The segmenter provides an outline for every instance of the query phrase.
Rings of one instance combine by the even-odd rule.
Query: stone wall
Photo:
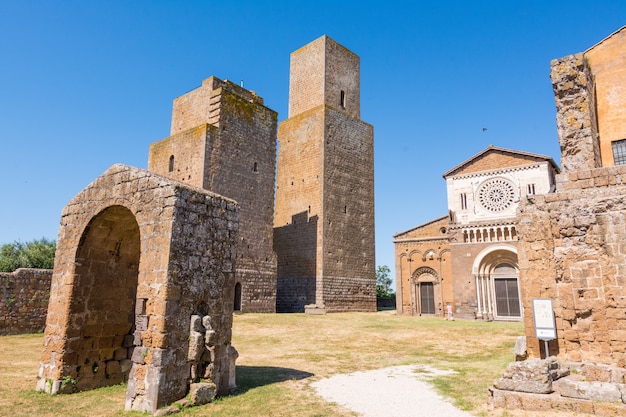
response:
[[[610,120],[598,119],[595,97],[611,93],[594,84],[593,70],[585,52],[552,61],[551,75],[557,108],[557,124],[562,154],[563,172],[557,176],[557,193],[529,198],[520,206],[518,228],[520,239],[520,275],[524,278],[523,301],[527,313],[525,322],[530,356],[540,357],[542,344],[534,337],[531,298],[550,298],[554,300],[557,332],[557,340],[550,343],[551,353],[569,360],[626,367],[626,249],[623,244],[623,238],[626,233],[626,167],[602,166],[598,122],[611,124]],[[595,62],[614,62],[612,56],[596,57]],[[616,84],[611,86],[611,91],[615,90],[625,79],[612,77]]]
[[[32,269],[21,268],[12,273],[0,273],[0,335],[31,333],[40,332],[44,330],[49,298],[52,270]]]
[[[626,249],[623,238],[626,234],[626,166],[576,171],[561,175],[558,193],[544,196],[537,196],[520,206],[518,229],[520,237],[520,275],[524,281],[523,300],[526,313],[532,313],[532,298],[553,298],[558,340],[550,344],[551,354],[557,353],[568,360],[610,364],[626,368]],[[527,314],[525,322],[530,356],[540,357],[543,346],[534,336],[532,314]]]
[[[62,212],[37,390],[53,393],[83,390],[128,381],[126,409],[154,412],[157,408],[183,398],[191,389],[190,384],[202,378],[211,382],[217,395],[226,395],[234,386],[234,361],[237,352],[230,346],[234,295],[236,251],[239,208],[233,200],[142,170],[116,164],[95,180],[68,203]]]

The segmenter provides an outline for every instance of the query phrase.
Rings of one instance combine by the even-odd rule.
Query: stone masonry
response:
[[[623,110],[626,99],[626,28],[622,28],[587,51],[552,61],[551,74],[557,109],[557,124],[564,171],[556,177],[557,193],[527,199],[520,205],[518,222],[520,275],[525,283],[522,289],[528,352],[531,359],[554,355],[577,373],[558,380],[550,397],[535,397],[509,390],[491,390],[495,407],[538,409],[558,408],[609,416],[626,414],[626,260],[626,166],[620,165],[612,147],[625,138]],[[533,325],[532,298],[549,298],[553,300],[557,338],[549,343],[549,352],[544,352],[544,343],[536,339]]]
[[[139,169],[115,164],[71,200],[63,210],[58,240],[37,390],[53,393],[91,389],[128,380],[126,409],[150,412],[186,396],[192,385],[202,379],[215,385],[217,395],[227,394],[234,386],[234,362],[237,352],[230,346],[239,207],[234,201]]]
[[[358,56],[325,35],[291,54],[289,112],[289,118],[279,125],[278,169],[276,187],[276,206],[274,220],[274,247],[278,260],[277,295],[277,312],[303,312],[307,306],[318,311],[376,311],[374,242],[373,127],[360,120],[360,62]]]
[[[50,270],[22,268],[10,273],[0,273],[0,335],[30,333],[40,332],[44,330],[48,304],[52,271]]]
[[[230,82],[211,77],[203,81],[201,86],[174,100],[170,137],[151,144],[147,170],[229,197],[237,201],[241,207],[237,265],[235,285],[239,288],[235,305],[237,310],[245,312],[274,312],[276,304],[276,257],[272,248],[276,159],[276,135],[277,113],[263,105],[263,99],[254,93]]]

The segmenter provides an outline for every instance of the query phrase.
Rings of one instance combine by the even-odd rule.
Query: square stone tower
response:
[[[306,306],[327,311],[376,311],[375,280],[373,137],[373,127],[360,120],[360,61],[358,56],[328,37],[323,36],[291,54],[290,75],[289,118],[280,124],[275,214],[274,221],[274,246],[278,262],[277,293],[277,312],[304,311]]]
[[[199,87],[174,100],[170,137],[151,144],[147,170],[235,199],[240,205],[240,230],[237,253],[234,304],[235,311],[252,312],[274,312],[276,304],[276,259],[272,247],[276,158],[276,141],[277,113],[263,105],[263,99],[254,93],[231,82],[209,77]]]

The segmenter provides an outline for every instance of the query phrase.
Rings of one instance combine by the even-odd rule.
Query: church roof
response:
[[[476,162],[487,157],[491,154],[497,153],[506,155],[512,158],[511,161],[516,160],[515,164],[520,165],[535,162],[548,162],[557,173],[561,171],[558,166],[551,157],[544,155],[508,149],[489,145],[490,146],[468,159],[443,174],[444,179],[448,177],[459,173],[468,169]],[[471,171],[478,171],[481,169],[475,169]]]
[[[416,232],[420,229],[424,229],[428,226],[434,225],[437,223],[444,221],[444,223],[449,223],[449,217],[450,216],[446,215],[441,217],[434,219],[422,224],[401,232],[399,232],[393,235],[394,240],[404,237],[414,237],[412,232]]]

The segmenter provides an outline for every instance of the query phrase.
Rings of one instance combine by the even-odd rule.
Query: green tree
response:
[[[383,265],[377,267],[376,274],[376,293],[378,297],[388,297],[394,294],[392,287],[391,289],[392,280],[390,276],[390,269],[387,265]]]
[[[56,246],[56,241],[43,238],[42,239],[25,242],[16,241],[12,243],[2,245],[0,248],[0,272],[12,272],[19,268],[30,268],[53,269]]]

